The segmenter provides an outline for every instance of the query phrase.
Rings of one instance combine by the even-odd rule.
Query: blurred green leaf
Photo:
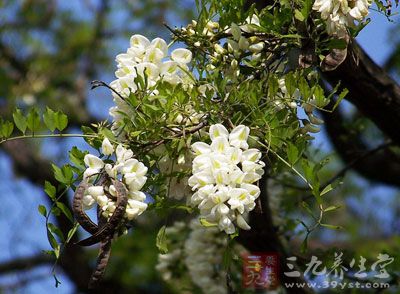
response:
[[[16,109],[13,114],[13,116],[14,122],[18,129],[24,134],[25,134],[27,126],[27,120],[23,114],[22,113],[20,109]]]

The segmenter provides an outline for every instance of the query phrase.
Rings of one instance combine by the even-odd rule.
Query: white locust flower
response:
[[[369,13],[368,9],[371,5],[372,1],[368,0],[316,0],[313,5],[313,9],[321,13],[321,18],[327,22],[327,30],[330,35],[336,35],[341,36],[345,33],[347,28],[354,27],[354,21],[362,21]]]
[[[86,154],[84,158],[84,162],[87,167],[88,168],[84,171],[83,178],[89,180],[89,182],[93,181],[95,179],[91,176],[98,174],[100,171],[104,166],[104,162],[99,158],[95,156],[90,154]]]
[[[114,148],[108,138],[105,138],[102,143],[102,153],[105,155],[110,155],[114,153]]]
[[[250,131],[249,127],[242,125],[238,125],[240,126],[235,127],[229,135],[229,141],[232,146],[240,148],[246,150],[249,146],[247,142]]]
[[[125,217],[128,221],[132,220],[143,213],[147,209],[146,194],[141,191],[147,180],[146,176],[148,169],[143,163],[134,158],[132,150],[124,148],[121,144],[116,147],[115,152],[117,160],[114,165],[110,163],[104,164],[102,159],[91,154],[87,154],[84,159],[85,164],[88,167],[84,173],[84,179],[96,174],[101,173],[103,168],[106,174],[115,180],[120,180],[125,186],[127,190],[128,203],[125,212]],[[117,196],[117,191],[114,185],[104,186],[96,185],[91,185],[87,190],[83,198],[83,205],[84,209],[90,209],[96,202],[100,208],[104,217],[109,218],[114,212],[116,208],[116,203],[111,198]],[[110,156],[114,154],[114,149],[108,139],[104,139],[102,145],[103,154]],[[145,39],[137,38],[132,41],[139,46],[147,43]]]
[[[179,49],[175,49],[171,54],[171,59],[179,63],[186,64],[191,62],[192,58],[192,52],[186,49],[182,48],[177,48]]]
[[[104,163],[101,159],[96,156],[90,154],[86,154],[84,158],[84,162],[88,168],[97,169],[99,170],[103,168],[104,167]]]
[[[250,130],[247,126],[241,125],[237,126],[229,133],[227,129],[220,124],[210,126],[209,134],[211,141],[210,145],[203,142],[197,142],[192,144],[192,149],[194,153],[195,157],[192,163],[192,175],[187,182],[194,192],[191,198],[191,204],[200,208],[200,217],[209,223],[213,224],[228,234],[233,234],[236,230],[235,224],[242,229],[248,230],[250,227],[242,216],[255,208],[255,201],[260,194],[259,188],[254,184],[262,177],[265,164],[261,160],[261,153],[258,149],[252,148],[250,150],[247,141],[249,136]]]
[[[151,41],[144,36],[136,34],[131,37],[130,42],[130,46],[125,53],[120,54],[116,56],[117,68],[115,75],[117,79],[110,83],[110,86],[118,93],[124,97],[128,97],[138,91],[147,91],[154,94],[158,92],[155,87],[160,80],[167,83],[174,85],[182,84],[184,89],[189,88],[193,86],[193,81],[188,72],[188,68],[187,64],[191,62],[192,58],[192,51],[182,48],[175,49],[168,59],[168,45],[162,38],[156,38]],[[117,94],[113,93],[115,106],[111,107],[109,112],[113,119],[112,131],[116,134],[123,138],[125,133],[121,130],[127,117],[131,117],[135,110],[125,100],[120,98]],[[146,78],[146,89],[143,89],[143,84],[137,82],[138,77]]]

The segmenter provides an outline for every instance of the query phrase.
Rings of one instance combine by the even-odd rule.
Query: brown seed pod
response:
[[[84,229],[88,232],[92,234],[93,234],[97,233],[98,229],[98,227],[88,216],[85,212],[82,205],[82,201],[84,196],[84,194],[88,187],[88,183],[87,180],[83,180],[76,189],[75,193],[73,198],[72,209],[74,216],[77,221],[81,226]]]
[[[97,243],[110,236],[112,238],[114,234],[116,229],[121,222],[124,216],[128,200],[127,195],[127,191],[123,183],[118,180],[112,180],[113,184],[116,188],[117,194],[116,208],[114,212],[107,223],[103,226],[94,234],[90,237],[86,239],[80,241],[75,244],[85,246],[90,246]]]
[[[112,237],[110,236],[105,239],[101,241],[99,253],[96,264],[96,267],[90,279],[88,286],[89,289],[96,289],[99,285],[102,279],[108,263],[111,253],[111,247]]]

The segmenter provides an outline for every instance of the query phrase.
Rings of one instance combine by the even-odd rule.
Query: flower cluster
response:
[[[200,210],[201,217],[208,222],[216,225],[228,234],[233,234],[235,231],[234,220],[240,228],[247,230],[250,228],[243,217],[243,214],[253,210],[255,206],[255,199],[260,195],[260,190],[257,186],[253,184],[261,178],[265,164],[261,161],[261,152],[254,148],[250,149],[247,142],[250,130],[249,128],[243,125],[239,125],[230,132],[221,124],[211,125],[209,131],[209,135],[212,141],[210,145],[203,142],[197,142],[191,145],[196,156],[193,161],[192,166],[192,171],[193,175],[189,178],[188,183],[195,192],[191,198],[191,205],[197,205]]]
[[[296,88],[291,96],[289,93],[285,84],[285,80],[286,79],[282,78],[278,80],[279,85],[279,89],[276,95],[276,99],[274,102],[278,110],[288,107],[294,109],[298,108],[297,107],[297,101],[299,101],[301,97],[300,91]]]
[[[172,51],[170,58],[167,58],[168,54],[168,45],[162,38],[156,38],[150,41],[145,37],[141,35],[133,35],[130,40],[130,46],[125,53],[117,55],[116,60],[118,64],[118,68],[115,74],[117,78],[109,85],[124,97],[128,97],[139,90],[149,90],[153,93],[157,93],[154,87],[160,80],[174,85],[181,84],[186,87],[192,84],[192,80],[188,74],[188,68],[187,64],[191,62],[192,58],[192,52],[183,48],[179,48]],[[133,111],[127,103],[113,92],[115,106],[110,109],[110,114],[114,120],[114,130],[120,127],[123,114],[130,115]],[[146,89],[142,89],[141,83],[137,82],[138,77],[145,81]]]
[[[177,274],[176,269],[179,268],[178,264],[184,259],[183,240],[187,239],[185,238],[185,232],[187,228],[186,222],[176,221],[173,225],[166,228],[165,230],[165,234],[167,238],[168,246],[168,253],[158,255],[158,262],[155,268],[160,272],[161,276],[164,281],[171,281],[171,279],[176,279]]]
[[[192,156],[189,152],[181,153],[177,160],[172,159],[166,152],[165,148],[158,148],[157,152],[162,152],[163,155],[158,162],[158,166],[161,173],[166,176],[167,186],[168,184],[168,189],[167,193],[169,197],[174,199],[179,200],[185,199],[193,193],[190,188],[187,184],[188,179],[187,175],[190,174],[191,166]]]
[[[92,184],[97,176],[104,172],[111,178],[121,180],[128,190],[128,202],[125,213],[126,220],[131,220],[144,212],[147,208],[147,204],[145,203],[146,195],[140,191],[146,182],[147,179],[146,174],[148,169],[144,164],[133,158],[133,151],[125,148],[119,144],[115,150],[116,160],[115,164],[106,163],[98,157],[90,154],[85,155],[84,160],[87,167],[84,173],[84,178]],[[88,188],[83,199],[84,209],[90,209],[97,202],[102,211],[103,216],[110,217],[116,208],[116,204],[113,199],[116,195],[116,190],[113,184],[109,185],[105,183],[99,183],[99,185],[93,185]],[[114,147],[107,138],[102,141],[102,153],[106,156],[112,156],[114,153]]]
[[[184,245],[185,257],[185,264],[188,269],[189,274],[193,283],[201,289],[203,293],[222,294],[227,293],[226,284],[226,278],[223,271],[218,270],[218,266],[222,266],[222,260],[228,239],[221,237],[221,236],[217,228],[205,228],[199,224],[198,220],[194,219],[190,224],[191,231]]]
[[[182,280],[187,280],[186,273],[191,281],[205,293],[222,294],[227,293],[224,272],[217,269],[222,267],[222,258],[227,242],[227,238],[221,234],[217,228],[207,228],[200,225],[197,219],[193,219],[189,224],[182,222],[176,222],[170,227],[166,228],[166,234],[170,249],[167,254],[160,254],[158,257],[158,263],[156,267],[165,281],[173,284],[177,282],[176,286],[180,291],[183,287]],[[234,250],[238,253],[242,248],[235,246]]]
[[[232,23],[231,26],[220,27],[219,23],[209,20],[201,32],[197,29],[198,23],[193,20],[191,24],[181,29],[181,34],[186,35],[192,39],[197,40],[192,44],[195,47],[207,48],[211,62],[207,65],[207,69],[211,71],[215,69],[217,65],[226,64],[230,65],[229,71],[236,77],[240,74],[239,64],[243,58],[257,61],[261,59],[263,50],[267,45],[257,36],[246,37],[246,34],[253,33],[260,30],[260,23],[258,15],[254,14],[246,18],[247,19],[242,23],[238,24]],[[221,33],[229,35],[230,36],[222,46],[220,42],[215,42],[214,37]],[[214,44],[210,47],[209,42]]]
[[[321,13],[321,18],[327,22],[327,32],[331,35],[336,35],[341,36],[345,33],[347,28],[354,26],[354,20],[361,21],[369,14],[368,9],[371,4],[371,0],[354,0],[350,1],[346,0],[316,0],[313,5],[313,9]]]

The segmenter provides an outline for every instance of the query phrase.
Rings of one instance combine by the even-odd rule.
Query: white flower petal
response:
[[[249,148],[248,147],[247,141],[250,131],[249,127],[242,125],[238,125],[240,126],[235,127],[229,135],[229,141],[231,145],[240,148],[245,149]]]
[[[82,199],[83,206],[85,210],[92,208],[93,206],[96,202],[94,198],[90,195],[85,195]]]
[[[91,183],[93,181],[94,181],[95,178],[93,177],[92,176],[99,173],[99,170],[97,169],[91,168],[87,168],[84,173],[83,175],[83,179],[89,179]]]
[[[164,39],[158,38],[156,38],[152,40],[151,45],[152,46],[162,51],[163,55],[163,57],[166,57],[168,53],[168,46]]]
[[[176,62],[185,64],[189,63],[192,59],[192,53],[190,50],[182,48],[177,48],[179,49],[175,49],[171,54],[171,59]]]
[[[102,143],[102,153],[105,155],[111,155],[114,151],[114,149],[111,143],[108,138],[105,138]]]
[[[243,217],[241,216],[243,215],[238,214],[236,220],[236,222],[238,226],[239,227],[244,230],[250,230],[251,228],[247,223]]]
[[[99,158],[95,156],[90,154],[86,154],[84,158],[84,162],[86,165],[88,167],[92,169],[97,169],[99,170],[103,168],[104,166],[104,162]]]
[[[88,191],[89,194],[95,198],[97,198],[99,196],[104,195],[104,191],[103,186],[92,186],[90,187],[89,187],[87,191]]]
[[[209,133],[211,140],[213,140],[219,137],[223,137],[228,138],[229,133],[227,129],[221,124],[210,125]]]
[[[141,35],[137,34],[136,34],[132,36],[130,40],[130,44],[132,47],[145,48],[149,46],[150,45],[150,41],[145,37]]]
[[[213,140],[211,144],[211,149],[216,152],[219,153],[225,153],[230,147],[229,143],[226,137],[224,137],[220,136]]]
[[[193,144],[192,143],[191,147],[195,154],[195,155],[208,154],[211,152],[211,146],[203,142],[197,142]]]

